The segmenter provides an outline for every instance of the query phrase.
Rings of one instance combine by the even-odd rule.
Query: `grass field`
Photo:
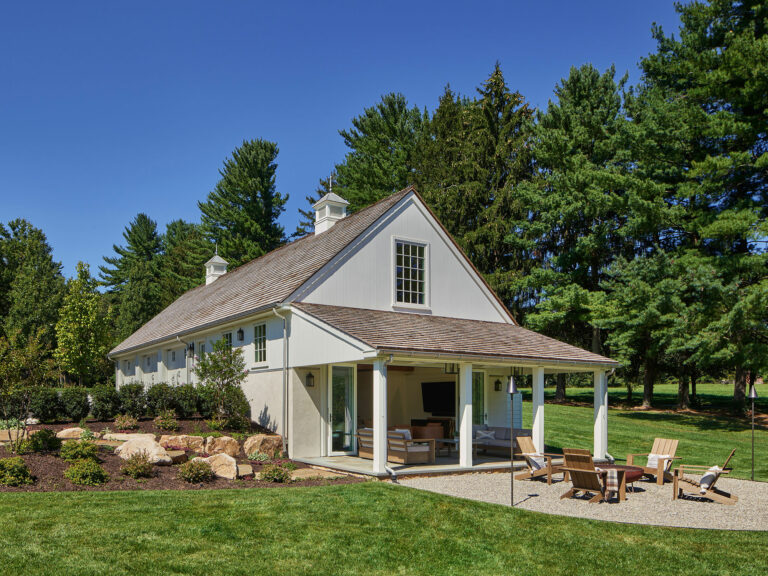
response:
[[[544,573],[554,575],[648,574],[761,575],[768,573],[768,540],[763,533],[698,531],[615,524],[544,515],[487,504],[472,502],[380,483],[369,483],[343,486],[242,491],[79,493],[0,493],[3,542],[0,552],[0,574],[74,575],[190,574],[210,576],[236,574],[434,574],[438,575],[465,574],[500,575]]]
[[[707,465],[722,464],[732,448],[738,449],[731,464],[734,468],[732,475],[739,478],[751,478],[751,428],[749,419],[734,417],[721,410],[730,406],[732,387],[716,384],[699,385],[699,393],[703,404],[698,412],[649,411],[615,408],[609,408],[608,433],[608,452],[621,462],[628,453],[648,452],[655,437],[680,439],[677,455],[683,457],[685,463]],[[549,448],[557,450],[567,447],[592,448],[593,430],[592,388],[572,388],[567,390],[567,401],[586,402],[588,406],[559,405],[547,403],[545,407],[545,442]],[[768,430],[758,428],[755,434],[755,480],[768,481]],[[669,385],[658,385],[655,393],[659,406],[675,406],[677,387]],[[620,404],[626,399],[626,390],[622,388],[609,388],[609,407]],[[530,427],[531,421],[530,390],[524,390],[523,426]],[[544,400],[552,400],[555,389],[546,388]],[[767,406],[764,397],[760,406],[756,406],[756,412]]]

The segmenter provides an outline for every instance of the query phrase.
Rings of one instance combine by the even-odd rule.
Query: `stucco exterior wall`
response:
[[[326,367],[294,369],[290,371],[290,379],[289,404],[291,408],[289,423],[289,452],[292,457],[320,457],[323,453],[323,444],[325,437],[322,411],[325,404],[323,396],[327,371]],[[305,387],[306,374],[311,371],[315,379],[315,385],[311,388]]]
[[[255,422],[276,433],[283,434],[283,395],[282,370],[271,370],[266,372],[250,373],[242,387],[251,407],[251,419]]]

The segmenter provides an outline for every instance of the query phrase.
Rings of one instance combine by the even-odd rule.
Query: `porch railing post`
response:
[[[544,440],[544,367],[534,367],[532,375],[532,408],[533,412],[532,423],[532,439],[537,452],[543,453],[545,449]]]
[[[593,452],[595,458],[604,458],[608,450],[608,436],[607,432],[608,428],[607,416],[608,398],[607,381],[606,372],[602,370],[598,370],[594,372],[594,447]]]
[[[384,474],[386,471],[387,453],[387,370],[385,360],[379,359],[374,362],[373,371],[373,472],[377,474]]]
[[[460,364],[459,371],[459,463],[460,467],[471,468],[473,464],[472,449],[472,421],[473,417],[472,410],[472,364]]]

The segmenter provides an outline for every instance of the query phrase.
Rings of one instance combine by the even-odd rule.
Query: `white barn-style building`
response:
[[[346,200],[331,192],[315,204],[316,231],[227,273],[225,260],[215,255],[206,265],[206,284],[189,291],[111,351],[118,386],[129,382],[182,384],[195,382],[194,365],[221,337],[243,350],[249,371],[243,388],[256,422],[284,436],[289,456],[309,462],[340,466],[382,476],[387,470],[387,428],[432,420],[452,423],[457,469],[479,465],[472,434],[480,426],[521,428],[521,403],[515,402],[514,421],[506,386],[511,374],[533,375],[532,437],[537,450],[544,451],[544,374],[567,372],[594,373],[595,396],[593,452],[598,459],[607,453],[607,371],[618,365],[615,361],[521,328],[414,189],[410,187],[348,217]],[[372,430],[372,459],[357,459],[358,429]]]

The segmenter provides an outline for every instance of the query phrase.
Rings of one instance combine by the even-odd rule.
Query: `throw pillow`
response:
[[[495,431],[478,430],[476,435],[476,439],[479,440],[490,440],[495,439]]]

